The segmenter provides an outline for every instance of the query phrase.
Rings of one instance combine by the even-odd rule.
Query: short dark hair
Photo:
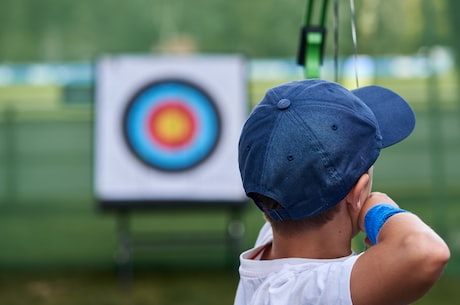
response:
[[[280,234],[285,235],[292,235],[303,231],[308,229],[320,227],[332,220],[338,212],[340,208],[340,204],[338,204],[333,207],[317,215],[298,220],[286,219],[288,220],[274,220],[266,213],[264,213],[265,217],[271,224],[273,229]],[[249,196],[259,208],[263,211],[280,209],[282,205],[272,198],[258,193],[250,193]]]

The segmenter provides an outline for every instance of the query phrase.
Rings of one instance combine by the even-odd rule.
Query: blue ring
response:
[[[125,112],[124,125],[124,132],[127,143],[133,153],[142,161],[148,165],[161,170],[170,171],[179,171],[191,168],[205,160],[215,148],[219,138],[220,130],[220,121],[218,113],[214,103],[210,97],[201,89],[195,85],[179,80],[166,80],[151,84],[143,88],[131,99]],[[183,101],[185,106],[189,107],[196,116],[197,126],[196,135],[191,143],[185,147],[173,150],[166,150],[162,147],[157,145],[151,140],[145,125],[153,107],[170,99]]]

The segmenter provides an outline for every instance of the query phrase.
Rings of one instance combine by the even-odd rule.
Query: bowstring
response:
[[[351,21],[352,37],[354,53],[354,67],[356,87],[359,88],[358,73],[358,64],[357,43],[356,26],[355,15],[355,11],[354,0],[350,0]]]
[[[351,23],[352,37],[353,47],[354,51],[354,67],[355,77],[356,87],[359,88],[358,68],[358,64],[357,43],[356,26],[355,11],[354,0],[350,0]],[[365,242],[364,241],[363,251],[369,250],[370,246]]]

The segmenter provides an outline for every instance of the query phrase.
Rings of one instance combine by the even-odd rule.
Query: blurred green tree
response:
[[[103,53],[141,53],[174,50],[207,52],[242,53],[249,57],[292,57],[296,54],[300,27],[303,22],[306,0],[286,0],[282,2],[273,0],[232,0],[129,0],[1,0],[0,11],[0,62],[91,60]],[[423,8],[427,0],[386,1],[370,0],[355,0],[359,52],[374,55],[395,53],[408,54],[416,52],[426,40],[426,29],[432,30],[430,41],[447,44],[449,27],[459,28],[457,14],[460,2],[454,0],[442,1],[430,1],[432,9],[424,13]],[[339,21],[340,55],[350,55],[353,50],[351,41],[350,10],[348,1],[339,1],[340,6]],[[329,1],[327,46],[330,53],[332,43],[333,1]],[[460,50],[459,40],[452,38],[452,45]],[[445,18],[446,12],[451,18]]]
[[[458,36],[458,29],[460,29],[460,20],[459,16],[460,12],[460,1],[456,0],[448,0],[446,5],[448,5],[446,10],[448,18],[447,18],[450,24],[450,29],[451,29],[449,42],[453,49],[454,56],[456,61],[456,65],[459,69],[460,65],[460,40]]]

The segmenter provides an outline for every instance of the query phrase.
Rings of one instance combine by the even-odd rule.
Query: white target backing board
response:
[[[246,69],[243,58],[231,55],[189,56],[126,56],[101,57],[96,64],[95,138],[94,185],[96,199],[105,207],[117,207],[124,208],[146,206],[202,203],[223,204],[242,204],[245,198],[238,169],[237,152],[239,134],[247,114]]]

